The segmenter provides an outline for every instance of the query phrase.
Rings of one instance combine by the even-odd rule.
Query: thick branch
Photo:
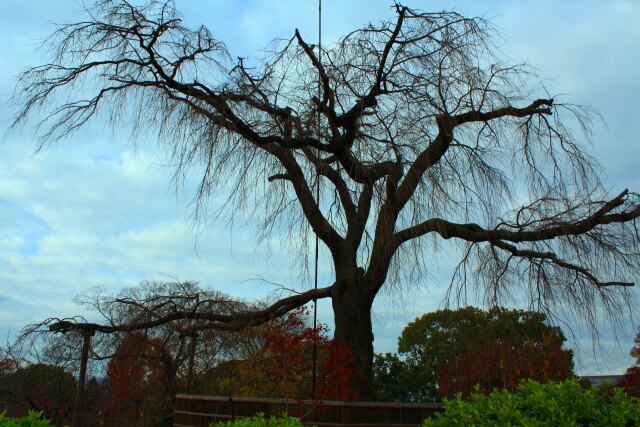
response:
[[[618,286],[627,287],[634,286],[634,283],[630,282],[622,282],[618,281],[608,282],[602,282],[586,268],[566,261],[561,259],[553,252],[545,252],[527,249],[519,249],[514,245],[501,241],[492,241],[493,245],[511,253],[512,255],[523,258],[546,260],[562,268],[573,271],[578,275],[585,277],[589,281],[598,287],[605,287]]]
[[[324,288],[314,289],[295,295],[281,299],[265,309],[229,314],[218,314],[210,312],[188,311],[178,311],[153,319],[128,324],[104,325],[93,323],[78,323],[64,319],[51,324],[48,329],[52,332],[60,332],[64,333],[74,330],[82,331],[87,330],[105,333],[128,332],[149,329],[173,322],[188,320],[203,320],[209,322],[205,325],[201,325],[200,329],[209,329],[223,331],[237,331],[247,327],[258,326],[302,306],[311,301],[331,297],[333,285]]]
[[[354,241],[356,248],[360,245],[366,226],[367,221],[369,218],[373,193],[373,184],[365,184],[359,197],[358,202],[356,220],[351,223],[347,234],[347,240]]]
[[[452,123],[454,127],[469,122],[485,122],[509,116],[514,117],[525,117],[539,114],[552,115],[551,107],[554,101],[553,99],[539,99],[532,102],[529,106],[522,108],[518,108],[510,106],[487,112],[475,111],[471,111],[457,115],[451,117]]]
[[[381,163],[369,164],[365,164],[358,159],[350,152],[348,147],[345,148],[339,147],[332,151],[351,179],[356,182],[362,184],[372,184],[386,176],[392,174],[397,165],[395,162],[387,161]]]
[[[412,227],[403,230],[396,233],[396,238],[402,242],[433,232],[437,232],[446,239],[453,238],[459,238],[471,242],[483,242],[503,240],[517,243],[550,240],[558,237],[583,234],[600,225],[628,222],[640,217],[640,205],[633,206],[628,210],[616,213],[608,213],[625,203],[624,202],[629,190],[625,190],[615,198],[603,204],[601,208],[592,214],[581,220],[543,226],[533,230],[522,230],[514,231],[502,229],[487,230],[476,224],[462,224],[454,223],[438,218],[432,218]]]
[[[266,151],[275,156],[286,170],[286,174],[279,174],[279,177],[286,176],[293,186],[296,195],[305,217],[311,226],[313,230],[318,236],[327,246],[331,250],[335,249],[336,244],[343,240],[339,233],[334,229],[326,218],[322,213],[306,180],[303,171],[291,152],[274,145],[261,146]]]
[[[515,256],[532,259],[536,258],[547,260],[560,267],[573,271],[583,276],[599,287],[612,286],[633,286],[628,282],[601,282],[587,269],[558,258],[554,253],[520,249],[512,243],[547,241],[560,237],[585,234],[597,227],[608,224],[629,222],[640,217],[640,205],[631,206],[625,211],[613,213],[611,212],[625,203],[629,190],[625,190],[615,198],[603,204],[598,210],[582,219],[569,222],[556,223],[544,225],[533,230],[520,229],[516,231],[501,229],[485,229],[476,224],[458,224],[439,218],[432,218],[412,227],[400,231],[395,234],[395,241],[398,246],[404,242],[432,232],[436,232],[446,239],[457,238],[471,242],[487,242],[509,252]]]
[[[341,202],[345,210],[348,219],[355,214],[355,206],[350,196],[348,187],[344,180],[336,170],[326,161],[320,158],[310,149],[307,148],[302,150],[307,159],[314,165],[318,174],[326,177],[335,187],[338,192]]]

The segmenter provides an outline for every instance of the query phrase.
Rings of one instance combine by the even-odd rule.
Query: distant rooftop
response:
[[[610,384],[614,383],[624,375],[620,374],[611,374],[607,375],[584,375],[579,377],[590,381],[593,386],[601,386],[604,382],[608,382]]]

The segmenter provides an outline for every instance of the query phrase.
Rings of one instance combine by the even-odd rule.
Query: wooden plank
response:
[[[186,415],[203,416],[212,417],[223,418],[227,418],[231,419],[232,417],[231,415],[219,414],[214,414],[198,412],[176,410],[175,412],[174,410],[174,414],[182,414]]]
[[[425,403],[360,402],[297,400],[291,399],[203,396],[182,394],[176,396],[175,426],[200,427],[213,420],[251,417],[260,411],[267,416],[278,416],[284,412],[301,419],[303,424],[312,424],[321,427],[345,426],[358,427],[402,427],[419,426],[425,418],[431,417],[437,412],[443,410],[443,404]]]
[[[175,399],[213,401],[228,402],[230,401],[248,403],[275,403],[315,405],[345,407],[383,407],[396,408],[400,407],[405,408],[428,408],[441,409],[444,405],[440,403],[413,403],[385,402],[361,402],[339,401],[295,400],[297,399],[269,398],[262,398],[240,397],[233,396],[229,397],[195,395],[177,394]]]

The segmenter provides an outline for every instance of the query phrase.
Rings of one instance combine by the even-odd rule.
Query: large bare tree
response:
[[[458,252],[461,260],[451,286],[478,288],[488,301],[521,294],[544,310],[565,304],[581,311],[591,323],[599,303],[613,310],[630,296],[627,286],[640,269],[638,219],[640,211],[639,195],[622,189],[615,195],[607,195],[599,180],[596,163],[586,152],[571,128],[589,130],[588,110],[561,103],[546,94],[531,68],[503,63],[495,54],[493,25],[482,19],[468,19],[456,13],[427,13],[396,5],[394,19],[354,31],[323,50],[306,42],[297,30],[291,39],[272,43],[261,58],[232,60],[224,45],[204,27],[186,28],[172,3],[149,2],[141,6],[115,1],[102,1],[87,9],[87,21],[61,26],[48,41],[52,54],[51,62],[20,74],[15,95],[21,107],[15,125],[38,119],[40,144],[59,140],[100,116],[119,126],[130,126],[146,137],[154,134],[178,164],[177,175],[200,169],[199,210],[211,200],[228,195],[222,213],[251,212],[264,233],[291,228],[290,241],[305,246],[304,229],[310,227],[330,253],[335,274],[335,282],[285,297],[263,309],[232,314],[200,311],[169,313],[123,328],[129,330],[187,317],[208,320],[212,328],[230,330],[261,323],[315,299],[331,297],[335,318],[335,337],[355,351],[361,398],[372,398],[371,368],[373,356],[371,306],[384,285],[404,277],[418,281],[445,240],[447,257]],[[106,333],[119,325],[93,325]]]

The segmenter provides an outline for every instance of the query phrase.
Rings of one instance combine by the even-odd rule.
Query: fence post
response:
[[[81,417],[84,398],[84,389],[86,378],[86,371],[88,359],[88,354],[91,336],[95,335],[95,331],[91,330],[82,330],[81,333],[83,337],[83,342],[81,358],[81,363],[79,376],[75,400],[73,420],[73,427],[82,427],[82,421]]]
[[[185,394],[189,394],[191,390],[192,383],[193,377],[193,371],[194,359],[198,334],[194,332],[191,336],[189,351],[188,371]]]

